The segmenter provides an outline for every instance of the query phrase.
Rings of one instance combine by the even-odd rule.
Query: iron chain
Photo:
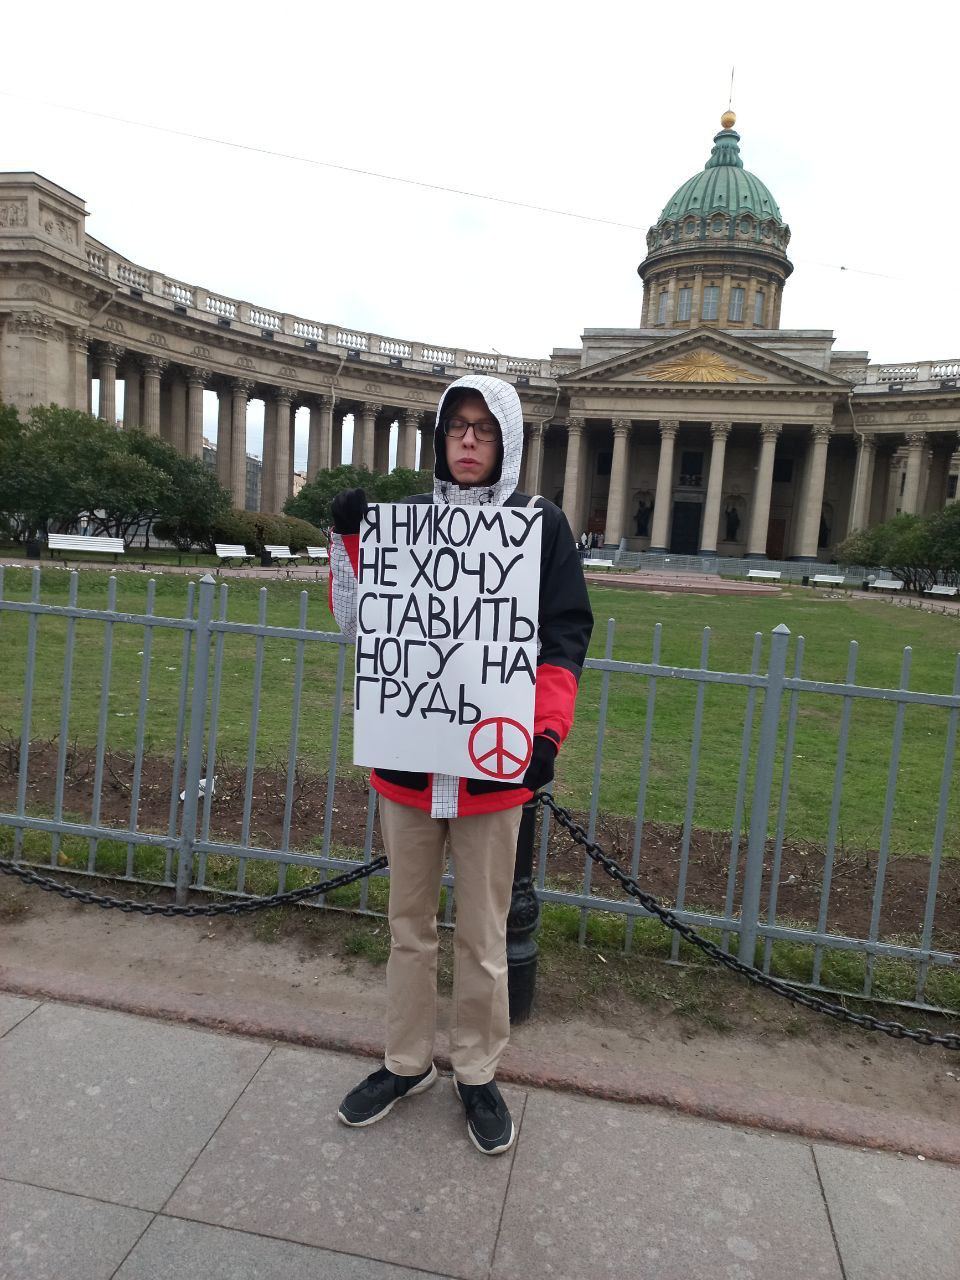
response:
[[[11,861],[0,858],[0,873],[14,876],[45,891],[56,893],[64,897],[106,909],[114,908],[126,913],[136,913],[147,915],[198,917],[226,915],[238,915],[295,903],[346,886],[388,866],[386,857],[380,857],[330,880],[265,897],[232,902],[182,906],[170,903],[164,904],[118,899],[67,886]]]
[[[655,917],[718,964],[794,1004],[843,1022],[900,1039],[960,1051],[960,1033],[939,1035],[926,1028],[910,1028],[899,1022],[879,1019],[870,1014],[853,1012],[843,1006],[803,991],[744,962],[717,946],[656,901],[588,836],[586,830],[573,819],[571,812],[556,802],[551,795],[540,792],[537,800],[550,809],[561,826],[615,882]],[[205,906],[145,903],[114,898],[67,886],[10,860],[0,859],[0,871],[37,887],[86,904],[146,915],[197,917],[244,914],[301,901],[351,884],[388,866],[386,857],[380,857],[330,880],[271,896],[235,902],[209,904]]]
[[[574,820],[569,810],[561,806],[549,794],[541,793],[537,798],[551,810],[558,822],[604,871],[648,911],[715,962],[797,1005],[805,1007],[841,1022],[848,1023],[898,1039],[909,1039],[925,1045],[936,1045],[960,1052],[960,1033],[939,1035],[926,1028],[912,1029],[899,1022],[879,1019],[869,1014],[852,1012],[843,1006],[800,990],[736,958],[683,922],[646,892],[594,841],[589,840],[586,830]]]

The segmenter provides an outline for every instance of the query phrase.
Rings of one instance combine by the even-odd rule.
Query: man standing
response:
[[[509,1038],[506,937],[521,806],[553,778],[555,754],[572,726],[577,687],[593,623],[576,542],[563,514],[553,503],[517,492],[523,441],[522,409],[513,385],[488,376],[472,375],[452,383],[440,398],[435,433],[435,475],[433,492],[408,499],[417,504],[535,506],[543,510],[533,748],[521,784],[376,768],[370,781],[379,794],[381,830],[390,867],[389,917],[392,947],[387,967],[388,1003],[385,1064],[346,1095],[337,1114],[349,1126],[366,1126],[385,1116],[399,1099],[429,1088],[438,1077],[433,1059],[436,1020],[437,916],[446,842],[454,864],[456,913],[450,1043],[455,1089],[465,1108],[468,1134],[479,1151],[493,1156],[511,1148],[516,1130],[495,1081],[496,1067]],[[331,592],[333,611],[344,633],[355,639],[360,524],[368,504],[362,489],[340,493],[332,503]]]

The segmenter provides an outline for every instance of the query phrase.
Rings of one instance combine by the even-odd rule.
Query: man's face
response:
[[[494,473],[498,461],[501,435],[499,424],[481,396],[462,399],[446,424],[458,432],[465,424],[467,429],[462,436],[447,434],[445,438],[446,461],[451,475],[456,483],[462,486],[480,485],[489,482]],[[478,430],[484,435],[491,438],[483,439],[478,437]]]

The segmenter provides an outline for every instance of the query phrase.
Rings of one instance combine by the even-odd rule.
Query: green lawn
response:
[[[844,679],[850,639],[860,642],[857,682],[888,687],[897,685],[904,645],[913,646],[911,688],[948,693],[952,690],[960,632],[959,619],[909,610],[863,596],[833,602],[798,587],[777,597],[710,597],[648,594],[604,587],[591,592],[597,622],[590,656],[603,656],[607,618],[616,618],[615,659],[649,661],[655,623],[662,623],[661,662],[679,666],[697,666],[704,627],[710,627],[709,667],[746,672],[757,630],[765,634],[761,670],[765,667],[772,627],[785,622],[792,634],[788,670],[793,669],[796,636],[805,636],[804,676],[825,680]],[[930,851],[947,727],[945,710],[910,706],[906,711],[891,847],[896,853]],[[895,709],[883,703],[858,701],[853,707],[840,832],[845,849],[878,847]],[[822,695],[802,696],[794,746],[787,830],[792,837],[816,843],[825,839],[842,700]],[[731,827],[746,699],[746,691],[713,685],[705,691],[699,777],[693,814],[695,824],[720,831]],[[678,823],[684,814],[696,690],[692,685],[663,678],[658,683],[646,819]],[[632,816],[635,807],[648,684],[645,678],[616,674],[611,680],[599,804],[608,812]],[[327,769],[337,647],[310,643],[305,650],[305,680],[300,722],[300,764],[309,769]],[[287,759],[296,643],[271,640],[265,647],[257,761],[269,765]],[[218,750],[233,761],[247,758],[256,638],[230,635],[225,642]],[[141,627],[116,625],[108,705],[107,744],[113,750],[133,750],[144,634]],[[557,794],[565,802],[583,809],[589,804],[601,685],[598,672],[584,673],[574,731],[559,759]],[[147,733],[148,751],[170,755],[175,735],[182,639],[178,633],[154,631]],[[95,742],[102,681],[103,623],[78,623],[69,736],[84,744]],[[41,619],[31,736],[50,739],[58,734],[66,625],[62,620]],[[0,738],[19,737],[28,621],[22,614],[0,614]],[[267,621],[279,625],[297,625],[302,584],[273,580],[268,587]],[[156,578],[156,613],[183,617],[188,581],[180,575]],[[259,586],[239,579],[229,586],[229,620],[256,622]],[[125,612],[144,611],[146,574],[118,573],[118,607]],[[306,590],[306,625],[333,630],[323,583]],[[104,608],[108,574],[90,571],[80,575],[80,604]],[[43,570],[41,599],[49,603],[66,604],[70,576],[61,570]],[[953,778],[947,849],[960,854],[960,786]],[[28,599],[31,584],[27,571],[6,570],[5,598]],[[351,770],[349,714],[344,721],[339,768]],[[754,715],[755,740],[761,699]]]

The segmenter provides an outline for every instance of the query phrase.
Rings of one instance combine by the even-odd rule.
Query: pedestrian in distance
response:
[[[532,754],[520,783],[374,768],[370,782],[379,794],[380,824],[390,869],[389,919],[391,943],[388,965],[385,1063],[346,1095],[337,1113],[343,1124],[360,1127],[379,1121],[402,1099],[429,1088],[438,1077],[433,1058],[436,1025],[437,917],[445,848],[449,843],[455,882],[454,973],[449,1034],[454,1088],[464,1107],[468,1136],[479,1151],[493,1156],[509,1150],[515,1139],[515,1126],[494,1077],[509,1036],[506,931],[522,805],[553,779],[555,756],[572,726],[577,687],[594,624],[575,538],[561,510],[543,497],[518,492],[524,417],[514,385],[486,375],[470,375],[451,384],[442,395],[436,416],[434,490],[406,500],[416,504],[534,506],[542,510],[536,678]],[[355,640],[359,533],[368,502],[362,489],[338,493],[332,504],[330,602],[342,632]]]

